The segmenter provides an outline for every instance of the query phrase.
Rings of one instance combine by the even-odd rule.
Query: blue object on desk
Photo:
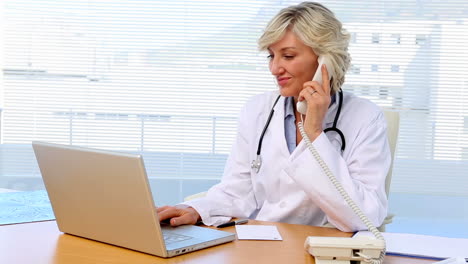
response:
[[[0,193],[0,225],[21,223],[41,221],[54,220],[55,218],[46,190],[40,190],[38,191],[24,191]]]

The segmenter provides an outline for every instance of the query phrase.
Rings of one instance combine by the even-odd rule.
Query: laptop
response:
[[[170,257],[235,240],[236,235],[232,233],[191,225],[175,227],[160,223],[155,207],[142,156],[80,147],[42,142],[32,142],[33,147],[43,179],[56,219],[58,227],[61,232],[118,246],[162,257]]]

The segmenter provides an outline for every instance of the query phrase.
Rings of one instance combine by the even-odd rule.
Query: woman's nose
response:
[[[270,71],[272,74],[273,75],[278,75],[283,73],[284,72],[284,68],[280,61],[275,58],[273,58],[270,62]]]

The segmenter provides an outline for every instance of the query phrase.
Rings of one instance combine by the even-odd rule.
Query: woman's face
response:
[[[293,96],[297,98],[305,82],[311,81],[318,66],[317,55],[313,52],[312,48],[304,44],[291,30],[287,30],[283,38],[268,47],[269,55],[269,68],[272,74],[275,76],[280,89],[280,94],[283,96]]]

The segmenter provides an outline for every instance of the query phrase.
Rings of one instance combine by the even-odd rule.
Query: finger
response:
[[[307,87],[301,91],[300,96],[299,96],[298,100],[301,101],[299,98],[304,98],[302,99],[308,101],[306,102],[311,102],[313,99],[314,101],[313,97],[315,93],[319,93],[315,90],[316,89],[309,86]]]
[[[161,207],[157,207],[156,209],[157,213],[159,213],[169,208],[169,206],[163,206]]]
[[[308,94],[311,95],[316,92],[318,93],[318,91],[316,90],[320,89],[320,85],[316,82],[311,82],[313,81],[305,83],[303,88],[300,93],[299,96],[298,100],[301,101],[303,100],[300,100],[306,97],[304,96]]]
[[[182,216],[172,218],[170,221],[171,226],[188,225],[192,225],[196,223],[196,219],[191,214],[187,213],[185,214],[180,215]]]
[[[313,90],[315,90],[316,91],[320,94],[322,94],[324,92],[321,84],[316,81],[309,81],[305,83],[304,83],[302,91],[306,90],[310,90],[308,91],[310,92],[309,93]],[[310,89],[308,88],[312,89],[311,91]]]
[[[300,102],[304,100],[306,100],[304,96],[305,92],[306,94],[307,92],[306,93],[304,88],[299,94],[298,98],[298,102]]]
[[[173,207],[169,207],[164,210],[160,212],[158,212],[158,216],[161,222],[167,219],[177,217],[181,215],[181,211],[180,210]]]
[[[326,95],[330,95],[330,89],[331,91],[329,75],[328,70],[325,64],[323,64],[322,67],[322,86],[324,91]]]
[[[301,92],[299,94],[298,98],[298,102],[300,102],[306,99],[304,98],[303,94],[303,90],[301,90]]]

